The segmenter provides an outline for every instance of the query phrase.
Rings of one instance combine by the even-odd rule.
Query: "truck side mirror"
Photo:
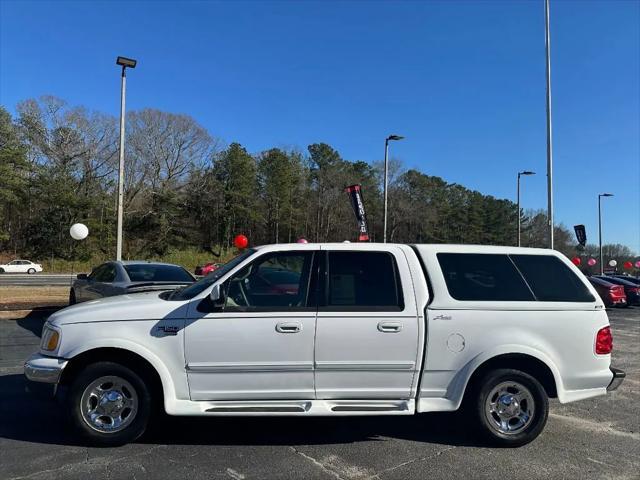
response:
[[[212,289],[209,295],[211,301],[213,305],[218,306],[222,306],[224,303],[224,296],[221,285],[219,284],[215,284],[212,288]]]

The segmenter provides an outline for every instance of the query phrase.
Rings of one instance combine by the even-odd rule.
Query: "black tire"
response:
[[[145,432],[152,409],[152,398],[148,387],[138,374],[132,370],[120,364],[111,362],[99,362],[86,366],[71,383],[67,399],[71,425],[86,443],[94,446],[109,447],[118,446],[135,441]],[[122,390],[137,399],[137,408],[131,410],[126,425],[120,430],[109,432],[100,431],[97,427],[91,426],[83,414],[83,396],[85,392],[92,391],[91,386],[96,382],[105,377],[120,379],[129,384]]]
[[[518,447],[530,443],[541,433],[547,422],[549,406],[548,397],[544,387],[532,376],[522,371],[511,369],[496,369],[486,373],[474,383],[469,400],[468,411],[480,437],[492,446],[507,447]],[[527,391],[529,400],[524,399],[519,403],[515,403],[516,412],[520,412],[531,409],[532,415],[521,415],[528,420],[515,418],[506,422],[507,428],[514,428],[514,431],[507,433],[498,425],[500,418],[497,412],[492,414],[489,412],[492,401],[502,397],[494,391],[509,382],[524,388],[520,393]],[[518,391],[517,388],[505,387],[512,392]],[[510,405],[500,404],[501,407],[510,408]],[[508,396],[504,401],[513,402]],[[511,426],[510,421],[514,421],[515,427]],[[521,427],[517,427],[520,422],[524,423]],[[492,399],[488,398],[493,392]]]
[[[0,274],[6,273],[4,272],[6,271],[2,268],[0,268]]]
[[[27,273],[30,274],[35,274],[36,272],[37,271],[33,268],[29,268],[31,269],[28,269]]]
[[[75,305],[77,302],[76,295],[74,289],[70,289],[69,298],[69,305]]]

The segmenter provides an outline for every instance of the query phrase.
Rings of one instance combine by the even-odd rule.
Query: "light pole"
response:
[[[517,177],[517,217],[518,215],[517,222],[517,246],[520,247],[521,245],[521,225],[520,202],[520,180],[521,176],[526,176],[535,175],[535,172],[531,171],[521,171],[523,172],[518,172]]]
[[[548,208],[548,248],[554,249],[554,230],[553,207],[553,168],[552,145],[552,122],[551,99],[551,74],[550,51],[550,37],[549,14],[549,0],[545,0],[545,35],[546,57],[546,97],[547,139],[547,186]]]
[[[384,196],[383,233],[383,242],[386,243],[387,241],[387,227],[388,205],[388,155],[389,141],[398,141],[403,139],[405,137],[398,135],[389,135],[385,140],[384,170]]]
[[[603,268],[603,260],[602,239],[602,226],[601,203],[601,197],[611,197],[614,195],[609,193],[598,194],[598,208],[599,242],[599,252],[600,272],[601,276],[604,273]]]
[[[137,61],[133,59],[119,56],[115,64],[122,66],[121,83],[121,99],[120,122],[119,162],[118,179],[117,225],[117,243],[116,260],[119,261],[122,259],[123,230],[123,205],[124,183],[124,156],[125,134],[125,102],[126,80],[126,67],[135,68]]]

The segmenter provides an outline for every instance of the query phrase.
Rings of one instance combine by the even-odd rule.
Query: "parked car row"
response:
[[[606,306],[611,307],[615,306],[620,307],[625,307],[631,305],[640,305],[640,279],[626,275],[593,275],[588,278],[602,299]]]

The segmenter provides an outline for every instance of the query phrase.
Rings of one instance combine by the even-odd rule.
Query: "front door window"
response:
[[[261,257],[229,279],[226,285],[227,294],[224,308],[225,312],[242,311],[282,311],[303,310],[307,308],[307,297],[309,289],[312,252],[279,252]]]

